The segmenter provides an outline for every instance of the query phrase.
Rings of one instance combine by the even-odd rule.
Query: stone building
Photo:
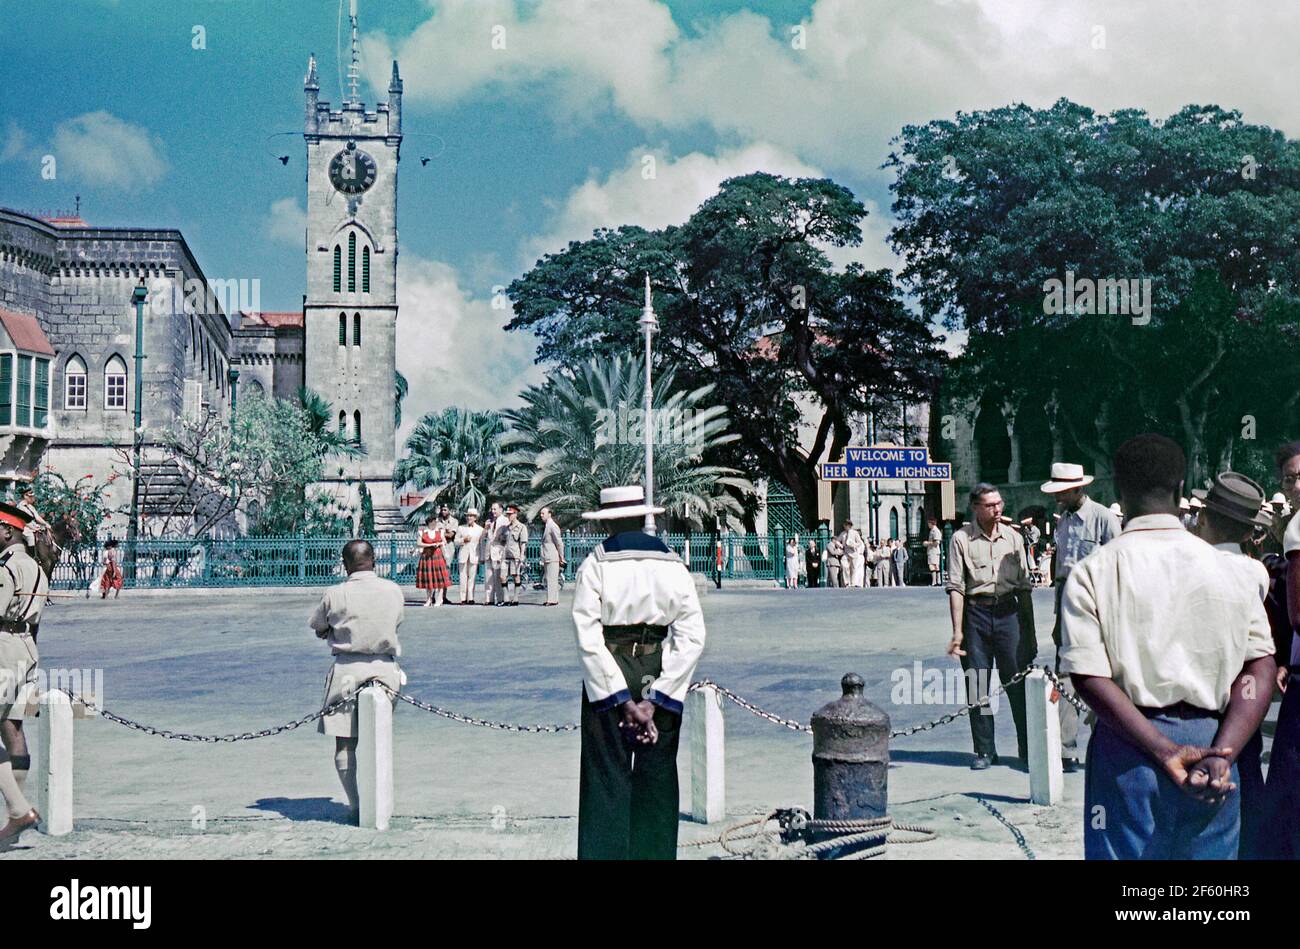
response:
[[[156,466],[169,463],[157,450],[157,435],[184,418],[209,413],[228,420],[232,401],[259,392],[293,400],[304,384],[323,396],[338,413],[338,427],[366,446],[367,455],[344,470],[328,468],[318,489],[331,493],[342,506],[357,507],[359,481],[367,482],[380,528],[401,524],[390,481],[395,459],[397,168],[401,139],[401,81],[394,61],[387,101],[368,111],[357,95],[359,68],[354,18],[351,94],[337,111],[321,99],[314,55],[305,82],[307,226],[305,236],[306,290],[300,312],[259,312],[257,281],[209,280],[180,232],[175,229],[91,226],[78,213],[47,217],[0,208],[0,481],[26,476],[40,464],[74,481],[86,474],[103,484],[116,474],[106,498],[111,508],[126,508],[130,501],[136,365],[136,313],[131,294],[142,281],[147,291],[142,338],[142,423],[146,463]],[[106,529],[121,534],[127,520],[119,515]]]

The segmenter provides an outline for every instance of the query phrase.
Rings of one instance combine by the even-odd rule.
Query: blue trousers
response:
[[[1283,695],[1272,743],[1264,797],[1263,831],[1259,835],[1260,845],[1256,854],[1262,858],[1281,859],[1295,859],[1300,856],[1300,667],[1292,666],[1291,671],[1292,679]]]
[[[1084,808],[1085,858],[1091,860],[1186,859],[1237,859],[1240,833],[1240,791],[1233,791],[1221,805],[1209,805],[1193,798],[1180,788],[1142,751],[1101,720],[1093,729],[1087,753]],[[1143,710],[1153,726],[1177,744],[1211,745],[1220,722],[1213,716],[1185,718]],[[1239,783],[1235,763],[1232,769],[1232,782]]]

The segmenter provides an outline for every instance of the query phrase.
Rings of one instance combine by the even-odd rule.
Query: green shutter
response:
[[[353,294],[356,290],[356,232],[349,234],[348,243],[348,292]]]
[[[341,289],[341,248],[337,244],[334,249],[333,262],[333,292],[338,293]]]
[[[346,314],[340,313],[338,318],[339,322],[339,346],[346,346],[347,342],[347,325]]]
[[[362,291],[366,293],[370,292],[370,250],[368,246],[363,249],[362,262]]]
[[[12,425],[13,397],[12,393],[13,381],[13,354],[0,354],[0,425]]]
[[[18,355],[17,404],[16,425],[24,427],[31,427],[31,396],[32,364],[33,360],[31,356]]]
[[[50,395],[49,388],[50,383],[49,360],[39,359],[36,362],[35,394],[35,408],[34,427],[43,428],[47,425]]]

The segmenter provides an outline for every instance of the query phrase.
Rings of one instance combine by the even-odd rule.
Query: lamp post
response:
[[[654,503],[653,462],[653,438],[651,360],[652,362],[652,336],[658,329],[658,322],[652,306],[650,280],[648,272],[645,276],[645,301],[642,316],[638,322],[643,331],[645,343],[645,379],[644,424],[645,459],[644,488],[646,505],[652,507]],[[657,533],[653,514],[646,513],[643,532],[653,536]]]
[[[228,379],[230,390],[231,418],[234,419],[237,409],[237,388],[240,372],[233,368],[228,369]]]
[[[128,559],[130,576],[134,580],[136,571],[136,546],[138,538],[139,512],[139,485],[143,428],[142,417],[142,402],[143,396],[142,371],[145,355],[143,347],[144,307],[148,294],[144,279],[142,275],[132,293],[131,302],[135,305],[136,315],[134,367],[135,373],[133,425],[133,476],[130,521],[128,527]]]

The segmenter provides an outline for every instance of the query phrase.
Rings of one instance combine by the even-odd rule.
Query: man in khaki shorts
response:
[[[367,681],[377,680],[396,692],[407,681],[396,660],[401,651],[396,631],[404,616],[404,596],[398,584],[375,575],[373,548],[367,540],[351,540],[343,547],[342,558],[348,580],[328,589],[308,622],[318,637],[329,642],[335,661],[327,676],[323,709],[341,700]],[[336,737],[335,763],[347,800],[352,822],[360,817],[356,769],[357,727],[357,704],[354,697],[320,719],[318,732]]]
[[[7,821],[0,831],[0,847],[12,845],[23,831],[35,825],[41,818],[25,797],[23,788],[30,765],[30,757],[22,727],[29,699],[34,698],[39,657],[35,637],[48,590],[48,579],[25,548],[23,533],[30,521],[29,515],[12,504],[0,503],[0,740],[0,794],[5,801]]]

